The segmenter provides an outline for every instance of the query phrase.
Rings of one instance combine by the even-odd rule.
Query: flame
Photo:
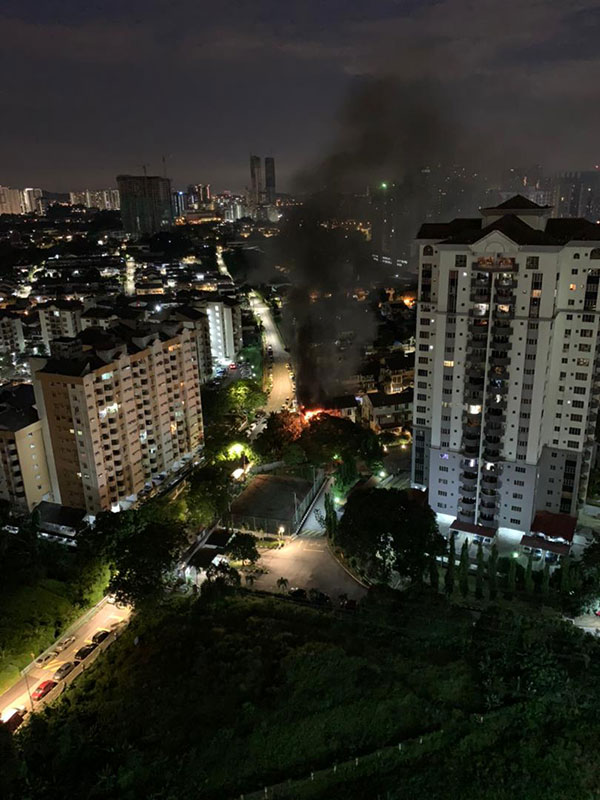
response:
[[[319,415],[325,412],[325,409],[319,408],[317,409],[303,410],[302,414],[306,422],[310,422],[310,420]]]

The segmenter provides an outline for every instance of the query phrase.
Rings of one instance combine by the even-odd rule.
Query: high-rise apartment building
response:
[[[250,175],[251,179],[250,194],[250,200],[253,204],[258,205],[262,202],[264,193],[264,187],[263,178],[261,156],[251,155],[250,158]]]
[[[155,476],[181,466],[199,450],[203,442],[203,430],[198,363],[194,333],[183,325],[147,326],[135,329],[124,326],[107,331],[91,328],[81,333],[72,343],[80,346],[77,354],[71,349],[67,356],[31,361],[37,407],[42,421],[54,500],[68,506],[86,509],[91,515],[103,510],[118,510],[127,506]]]
[[[599,334],[600,226],[584,220],[550,218],[551,207],[540,206],[517,195],[494,208],[482,209],[482,218],[425,224],[418,233],[419,283],[414,408],[413,486],[429,490],[429,502],[441,520],[459,531],[491,538],[497,533],[529,535],[538,513],[572,530],[579,503],[585,499],[589,474],[596,448],[595,439],[600,398],[600,338]]]
[[[0,214],[23,214],[23,196],[21,190],[17,189],[13,189],[5,186],[0,186]]]
[[[554,179],[553,203],[556,215],[562,217],[580,217],[589,219],[595,222],[600,221],[600,170],[594,171],[573,172],[561,174]]]
[[[20,315],[5,311],[0,311],[0,353],[14,356],[25,351],[25,342],[24,331],[22,321]]]
[[[117,179],[124,230],[136,237],[151,235],[170,228],[173,222],[173,216],[171,186],[170,180],[159,176],[144,176],[118,175]]]
[[[92,190],[87,189],[69,193],[70,203],[73,205],[82,205],[88,208],[97,208],[101,210],[120,210],[120,198],[119,189],[114,189]]]
[[[265,157],[265,200],[267,204],[274,205],[276,201],[276,184],[275,165],[275,161],[273,157]]]
[[[83,306],[80,302],[73,300],[56,300],[38,304],[37,309],[40,321],[41,337],[47,352],[51,353],[51,341],[63,337],[74,337],[81,329],[81,317]]]
[[[30,511],[48,495],[51,491],[41,424],[35,406],[32,385],[21,384],[16,386],[0,387],[0,497],[22,511]]]
[[[26,188],[22,190],[22,198],[23,213],[41,213],[42,211],[41,203],[43,192],[41,188]]]
[[[210,344],[213,368],[225,365],[235,361],[237,355],[241,349],[243,344],[241,310],[239,303],[231,298],[222,297],[216,300],[208,300],[200,302],[195,305],[206,313],[208,320]]]

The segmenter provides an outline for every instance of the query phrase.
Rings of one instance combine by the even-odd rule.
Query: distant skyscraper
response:
[[[573,172],[560,175],[555,179],[553,201],[557,216],[586,218],[592,221],[600,221],[600,170],[597,171]]]
[[[117,180],[120,196],[123,225],[125,231],[135,236],[151,235],[170,228],[173,221],[171,186],[170,180],[159,176],[144,176],[118,175]]]
[[[185,192],[181,191],[176,191],[172,193],[173,211],[175,217],[182,217],[187,208],[187,200],[188,196]]]
[[[69,202],[73,205],[82,205],[88,208],[97,208],[101,210],[120,210],[120,198],[118,189],[111,188],[102,190],[91,190],[87,189],[69,193]]]
[[[265,198],[267,203],[273,205],[276,200],[276,187],[275,164],[274,157],[265,157]]]
[[[41,188],[26,188],[22,190],[23,200],[23,209],[24,213],[33,213],[40,212],[40,202],[43,193]]]
[[[264,190],[262,170],[262,165],[260,156],[252,155],[250,157],[251,195],[249,200],[256,205],[260,204],[263,198]]]
[[[0,186],[0,214],[19,214],[23,213],[22,200],[22,192],[18,189],[14,189],[4,186]]]

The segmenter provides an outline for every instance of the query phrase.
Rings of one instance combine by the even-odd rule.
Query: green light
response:
[[[383,189],[387,189],[388,185],[386,182],[382,182],[381,184],[381,188]]]
[[[229,447],[228,452],[230,457],[241,456],[244,451],[244,444],[234,444]]]

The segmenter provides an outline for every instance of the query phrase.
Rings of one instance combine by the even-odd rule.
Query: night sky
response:
[[[397,0],[256,0],[210,3],[198,0],[2,0],[1,9],[2,122],[0,126],[1,184],[16,186],[39,186],[58,191],[114,185],[117,172],[139,172],[144,162],[152,172],[161,172],[161,154],[167,155],[167,170],[177,186],[193,182],[210,182],[218,189],[242,189],[247,182],[249,151],[276,157],[280,189],[290,188],[293,173],[326,154],[338,132],[338,111],[348,91],[371,76],[394,75],[409,87],[432,81],[450,112],[442,124],[450,126],[476,161],[499,160],[514,163],[540,162],[551,168],[589,168],[599,161],[600,8],[596,0]]]

